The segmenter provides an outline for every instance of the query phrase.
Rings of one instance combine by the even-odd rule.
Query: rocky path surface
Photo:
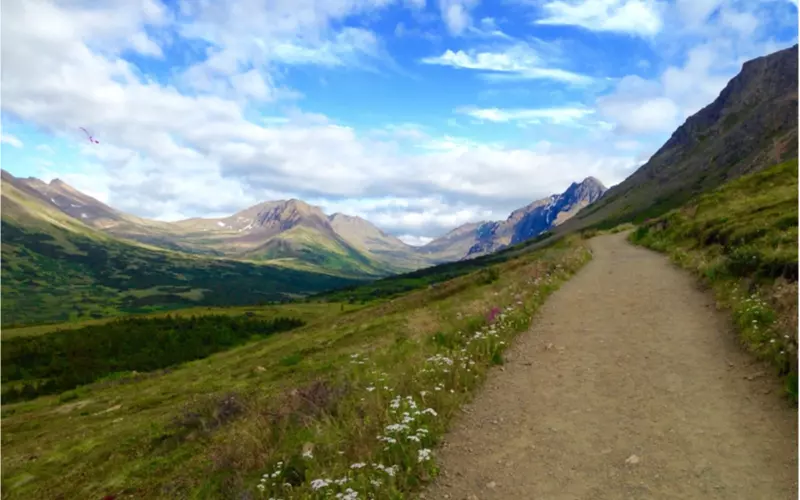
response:
[[[697,288],[694,278],[672,266],[664,256],[627,244],[622,233],[592,240],[593,260],[549,299],[535,319],[531,331],[520,336],[508,353],[509,363],[491,373],[484,388],[457,420],[439,452],[443,474],[424,494],[425,499],[516,499],[520,500],[627,499],[709,499],[780,500],[797,499],[797,412],[782,398],[780,385],[768,371],[740,348],[723,312],[718,312],[711,297]]]

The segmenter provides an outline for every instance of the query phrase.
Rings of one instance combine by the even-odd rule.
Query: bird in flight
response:
[[[91,133],[84,128],[82,127],[79,128],[87,135],[89,141],[95,144],[99,144],[99,141],[95,139],[94,138]]]

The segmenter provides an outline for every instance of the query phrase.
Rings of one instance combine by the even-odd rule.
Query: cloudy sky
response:
[[[797,43],[797,0],[225,0],[23,0],[2,3],[2,166],[14,175],[59,178],[123,211],[164,220],[229,214],[264,200],[299,198],[333,212],[359,215],[414,244],[466,222],[505,218],[511,210],[592,175],[613,186],[651,156],[685,118],[713,100],[745,61]],[[87,128],[100,143],[92,144],[79,127]]]

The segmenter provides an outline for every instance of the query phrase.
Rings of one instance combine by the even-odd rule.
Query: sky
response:
[[[609,186],[620,182],[653,155],[686,118],[714,100],[745,61],[798,43],[798,0],[228,0],[26,0],[2,5],[1,166],[16,176],[60,179],[122,211],[160,220],[226,216],[262,201],[297,198],[332,212],[361,216],[410,244],[421,244],[467,222],[504,219],[511,211],[593,175]],[[81,126],[99,142],[91,143]]]

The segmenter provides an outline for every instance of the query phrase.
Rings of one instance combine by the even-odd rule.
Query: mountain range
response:
[[[60,320],[199,305],[249,304],[262,301],[286,300],[387,275],[480,256],[507,248],[504,254],[526,251],[562,235],[587,228],[609,228],[624,222],[638,223],[662,214],[733,179],[797,157],[798,45],[747,62],[713,102],[688,118],[644,165],[621,183],[608,189],[592,177],[571,185],[564,193],[538,200],[511,213],[505,221],[468,223],[420,247],[413,247],[384,232],[366,220],[342,214],[326,215],[321,209],[298,200],[267,201],[223,218],[197,218],[174,222],[155,221],[126,214],[80,192],[57,179],[47,183],[2,172],[2,323]]]
[[[47,183],[35,178],[18,178],[3,170],[2,177],[4,182],[60,211],[78,222],[111,236],[169,250],[248,261],[273,263],[295,268],[356,276],[381,276],[477,256],[523,241],[567,220],[581,208],[597,200],[606,189],[597,179],[589,178],[580,183],[574,183],[563,193],[538,200],[513,212],[505,221],[471,223],[463,225],[421,247],[411,246],[381,230],[363,218],[337,213],[326,215],[320,208],[296,199],[263,202],[224,218],[194,218],[173,222],[149,220],[121,212],[57,179]]]

